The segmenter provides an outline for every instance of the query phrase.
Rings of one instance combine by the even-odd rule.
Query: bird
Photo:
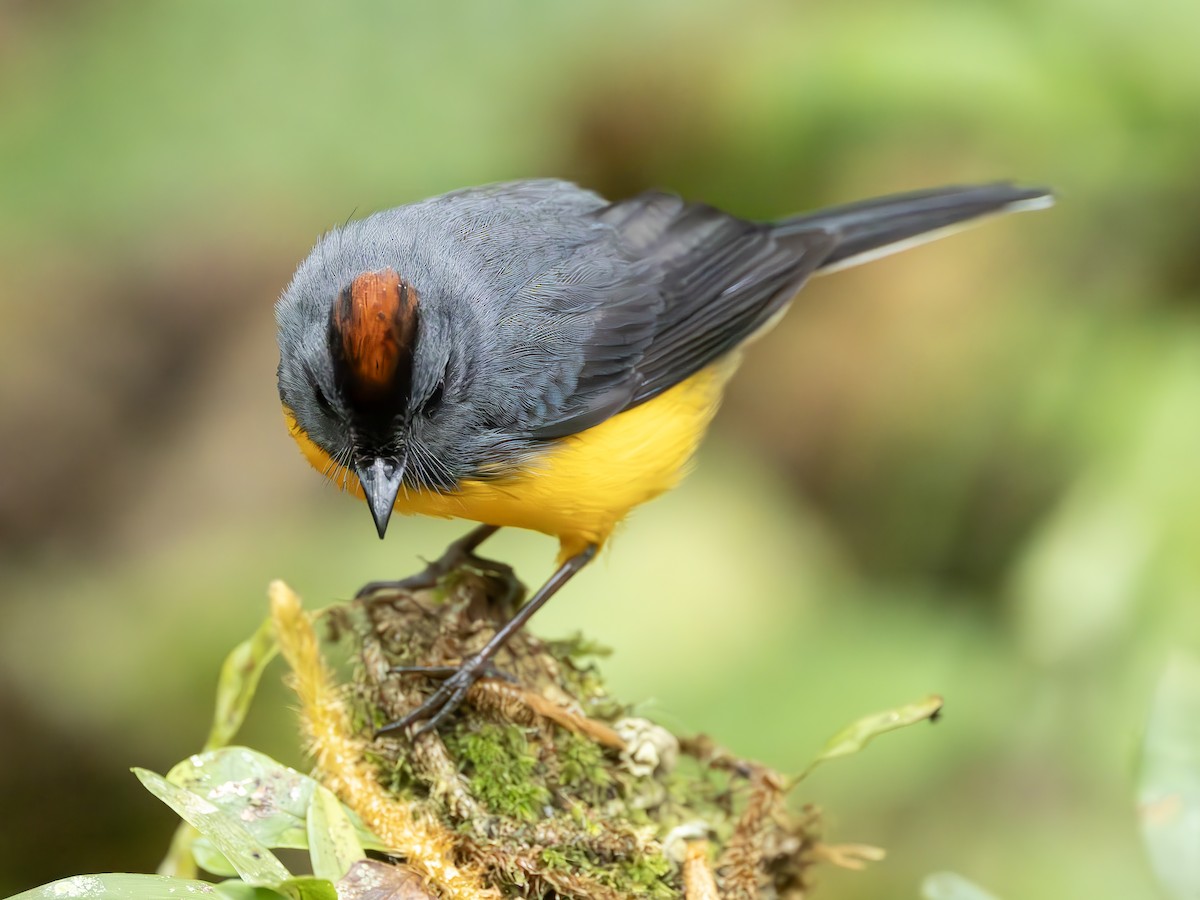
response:
[[[394,512],[470,520],[479,524],[419,575],[391,584],[409,588],[431,586],[503,526],[530,529],[559,539],[554,573],[478,652],[454,666],[406,668],[442,679],[423,703],[376,733],[423,732],[438,728],[491,666],[498,649],[598,552],[630,510],[675,487],[684,476],[746,346],[776,323],[809,277],[854,266],[942,236],[980,218],[1052,205],[1051,191],[1004,182],[944,187],[890,195],[765,222],[748,220],[658,189],[613,202],[566,180],[531,179],[467,188],[366,216],[325,233],[297,269],[276,304],[279,393],[288,430],[312,466],[366,502],[381,539]]]

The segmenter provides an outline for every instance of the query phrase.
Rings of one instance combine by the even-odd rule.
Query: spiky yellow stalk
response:
[[[485,888],[477,868],[457,864],[453,859],[451,835],[440,825],[415,815],[412,807],[387,795],[377,780],[371,766],[366,761],[366,743],[351,731],[349,712],[320,653],[318,641],[308,615],[303,611],[299,597],[282,581],[275,580],[268,589],[271,613],[280,650],[292,670],[291,684],[301,703],[301,719],[320,780],[361,817],[371,830],[397,855],[404,857],[408,865],[420,872],[442,896],[456,900],[497,900],[498,892]]]

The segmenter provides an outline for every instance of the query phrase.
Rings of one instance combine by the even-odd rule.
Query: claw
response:
[[[436,677],[446,678],[424,702],[401,718],[383,726],[376,731],[377,736],[406,730],[420,720],[427,720],[412,735],[413,739],[429,731],[435,730],[463,701],[471,687],[477,680],[485,675],[491,667],[488,658],[477,655],[467,659],[458,667],[437,666],[429,667],[399,667],[393,671],[427,674]]]
[[[413,734],[413,738],[437,728],[462,702],[472,685],[480,678],[492,671],[491,660],[508,639],[528,621],[564,583],[592,559],[599,546],[590,543],[582,550],[565,560],[546,583],[492,636],[481,650],[463,661],[457,668],[445,666],[406,666],[394,670],[399,672],[444,677],[443,681],[422,704],[397,721],[386,724],[376,732],[377,736],[407,729],[424,718],[424,724]],[[478,543],[496,530],[494,526],[481,526],[465,538],[452,545],[447,552],[470,552]]]

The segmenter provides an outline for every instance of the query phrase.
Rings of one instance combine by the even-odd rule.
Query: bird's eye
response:
[[[437,383],[434,390],[422,406],[422,412],[427,415],[433,412],[442,402],[444,394],[444,378]]]
[[[314,379],[310,383],[314,397],[319,407],[329,416],[334,416],[334,411],[332,405],[325,394],[318,382]]]

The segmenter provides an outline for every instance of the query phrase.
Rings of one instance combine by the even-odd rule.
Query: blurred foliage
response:
[[[1138,789],[1138,811],[1142,834],[1155,872],[1172,898],[1183,900],[1200,895],[1200,853],[1195,852],[1200,843],[1200,661],[1193,657],[1178,656],[1171,661],[1156,691],[1143,748]]]
[[[0,843],[0,894],[79,870],[150,869],[169,819],[111,775],[134,763],[160,771],[201,743],[216,659],[261,616],[261,586],[284,575],[312,599],[346,597],[363,581],[406,571],[460,530],[454,523],[406,522],[379,546],[364,510],[322,488],[283,433],[274,392],[272,302],[318,232],[352,215],[475,182],[557,173],[617,195],[657,184],[757,217],[937,183],[1012,177],[1057,188],[1056,210],[997,222],[951,240],[810,285],[779,328],[750,351],[696,474],[682,489],[635,514],[606,557],[538,618],[542,634],[584,633],[616,649],[609,682],[679,730],[701,730],[785,770],[810,757],[850,710],[884,708],[934,690],[947,698],[944,727],[899,733],[867,771],[830,768],[814,786],[838,829],[889,849],[889,861],[851,880],[830,876],[821,894],[844,899],[914,895],[927,872],[949,868],[1003,898],[1150,897],[1156,890],[1134,817],[1133,760],[1168,648],[1200,645],[1200,255],[1200,68],[1194,62],[1200,7],[1178,0],[1021,0],[883,3],[703,2],[351,4],[21,2],[0,5],[0,415],[6,427],[0,494],[0,717],[0,793],[23,825]],[[552,547],[537,536],[501,534],[494,548],[532,582],[548,570]],[[291,764],[286,717],[268,714],[244,738]],[[93,805],[122,811],[98,828]],[[284,705],[264,684],[264,709]]]

